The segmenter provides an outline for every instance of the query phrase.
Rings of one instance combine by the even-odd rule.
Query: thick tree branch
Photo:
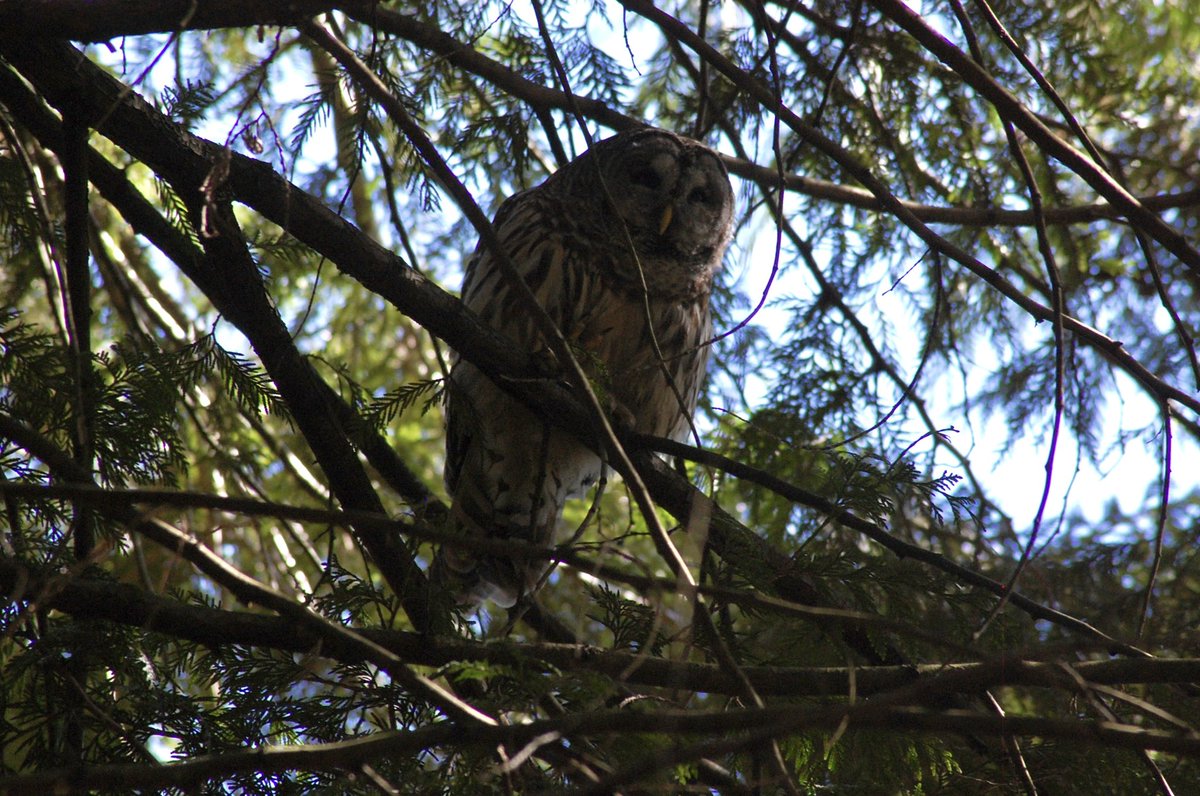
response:
[[[572,101],[565,93],[530,80],[452,36],[420,20],[379,6],[370,0],[291,0],[287,3],[234,0],[49,0],[27,0],[0,4],[0,37],[57,38],[93,43],[118,37],[191,30],[297,24],[334,8],[379,31],[394,34],[486,80],[537,109],[572,110]],[[924,223],[960,226],[1029,226],[1036,222],[1032,210],[979,207],[949,207],[924,204],[900,199],[901,204]],[[868,190],[795,174],[784,175],[786,189],[809,196],[876,212],[886,212],[885,204]],[[1124,212],[1109,202],[1045,209],[1047,225],[1076,224],[1120,218]],[[616,131],[642,125],[642,121],[593,99],[576,98],[580,112]],[[1200,188],[1168,194],[1135,197],[1140,206],[1154,212],[1200,205]],[[731,173],[772,186],[778,182],[778,172],[742,159],[724,157]]]
[[[100,42],[119,37],[154,33],[225,28],[238,28],[296,23],[343,5],[334,0],[151,0],[16,0],[12,2],[0,2],[0,37],[67,39],[82,42]]]
[[[109,621],[214,647],[238,645],[312,654],[345,663],[363,662],[363,650],[333,636],[324,636],[288,617],[206,607],[148,593],[131,585],[33,572],[18,563],[0,557],[0,588],[15,602],[34,600],[38,605],[82,618]],[[977,672],[980,676],[956,681],[961,694],[998,686],[1032,686],[1075,690],[1080,680],[1097,685],[1184,684],[1200,680],[1200,658],[1160,659],[1146,658],[1064,662],[1029,658],[1041,654],[1032,649],[1021,659],[1010,658],[1002,669],[982,662],[890,666],[826,667],[747,666],[742,669],[763,696],[845,696],[853,686],[860,695],[878,694],[942,672]],[[457,661],[480,661],[498,665],[529,666],[539,661],[547,671],[587,671],[620,678],[633,685],[737,695],[742,686],[715,664],[668,660],[640,654],[576,644],[494,642],[485,643],[392,630],[361,628],[355,633],[411,665],[438,667]],[[1045,655],[1058,656],[1064,651],[1052,648]],[[1065,676],[1064,665],[1076,676]]]
[[[747,716],[745,721],[729,722],[715,740],[689,744],[678,741],[667,750],[651,754],[578,793],[602,796],[656,771],[668,770],[674,765],[704,757],[717,757],[749,748],[765,737],[782,737],[792,731],[878,728],[888,732],[915,731],[944,736],[949,733],[1000,736],[1023,736],[1071,741],[1075,744],[1095,744],[1117,749],[1156,750],[1191,756],[1200,753],[1200,738],[1194,733],[1147,729],[1138,725],[1108,721],[1090,721],[982,714],[959,710],[940,712],[908,707],[878,706],[868,701],[856,708],[811,713],[792,709],[792,716],[775,720],[775,707],[761,711],[756,723]],[[673,723],[665,720],[662,731],[677,735],[691,735],[701,722]]]
[[[0,779],[0,793],[54,792],[67,789],[193,787],[207,780],[244,772],[278,773],[291,770],[314,771],[347,771],[382,756],[407,755],[444,746],[519,749],[538,738],[567,738],[581,743],[584,738],[640,733],[674,736],[706,736],[715,739],[691,746],[678,739],[628,769],[622,769],[583,792],[602,794],[651,772],[704,757],[707,749],[718,754],[751,749],[765,737],[783,738],[796,733],[844,728],[905,730],[929,733],[1017,734],[1128,749],[1163,751],[1188,755],[1200,754],[1200,738],[1190,733],[1158,730],[1111,721],[1092,721],[978,714],[964,711],[938,712],[866,701],[856,706],[799,710],[790,705],[763,709],[700,713],[669,711],[649,713],[615,710],[576,714],[519,724],[484,727],[447,722],[415,730],[383,733],[340,743],[266,747],[222,755],[204,756],[156,768],[130,764],[62,769]]]

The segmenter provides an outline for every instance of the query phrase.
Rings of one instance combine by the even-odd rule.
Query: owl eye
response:
[[[712,201],[713,197],[712,193],[705,187],[697,187],[688,192],[687,201],[692,204],[708,204]]]
[[[645,187],[653,190],[659,188],[662,183],[662,178],[656,171],[649,167],[634,168],[630,173],[630,179],[633,184]]]

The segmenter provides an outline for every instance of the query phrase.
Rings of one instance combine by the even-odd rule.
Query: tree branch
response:
[[[708,749],[723,754],[752,748],[763,737],[781,738],[803,732],[830,731],[846,726],[862,729],[910,730],[932,734],[961,733],[997,735],[1023,735],[1101,745],[1112,748],[1164,751],[1182,755],[1200,755],[1200,738],[1193,733],[1164,731],[1111,721],[1087,721],[979,714],[963,711],[937,712],[916,708],[867,702],[855,706],[799,710],[791,705],[763,709],[699,713],[668,711],[648,713],[623,710],[598,711],[510,725],[482,726],[446,722],[415,730],[384,733],[338,743],[264,747],[231,754],[204,756],[155,768],[138,765],[116,765],[59,769],[27,775],[0,778],[0,793],[51,792],[119,787],[154,788],[194,786],[209,779],[245,772],[278,773],[286,771],[347,771],[378,757],[400,755],[450,745],[455,748],[504,746],[517,749],[540,738],[568,738],[578,743],[587,737],[647,733],[669,736],[710,736],[713,740],[688,746],[677,739],[630,767],[614,773],[583,792],[600,794],[611,793],[615,785],[636,780],[644,774],[703,757]]]
[[[100,42],[119,37],[168,32],[293,24],[344,5],[334,0],[290,0],[282,3],[277,0],[21,0],[0,3],[0,38],[45,38],[66,39],[83,42]]]
[[[1200,253],[1188,243],[1186,238],[1138,201],[1104,169],[1051,130],[1015,97],[995,81],[985,69],[931,27],[914,11],[899,0],[870,0],[874,6],[952,70],[979,94],[990,102],[1002,118],[1011,121],[1041,149],[1080,177],[1122,214],[1196,273],[1200,273]]]

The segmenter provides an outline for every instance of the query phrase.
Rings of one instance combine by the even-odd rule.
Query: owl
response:
[[[658,129],[641,129],[608,137],[535,187],[508,198],[493,221],[499,240],[543,308],[557,324],[608,409],[639,433],[685,439],[706,367],[711,326],[710,297],[713,280],[731,235],[733,200],[728,174],[716,153],[696,141]],[[572,435],[541,420],[469,362],[456,358],[448,375],[445,485],[453,497],[451,520],[458,532],[494,539],[515,539],[544,546],[552,543],[565,501],[584,493],[602,473],[601,458]],[[543,562],[489,556],[446,545],[434,568],[451,581],[464,607],[488,598],[507,608],[534,588],[547,568]],[[547,348],[533,320],[486,245],[480,244],[467,264],[461,299],[486,323],[534,355]]]

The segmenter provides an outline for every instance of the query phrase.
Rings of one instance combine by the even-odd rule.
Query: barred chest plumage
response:
[[[708,359],[711,322],[707,293],[687,301],[641,296],[606,286],[604,277],[592,275],[582,278],[581,312],[576,321],[573,341],[582,352],[581,361],[621,419],[631,419],[636,432],[681,439],[686,435]]]

